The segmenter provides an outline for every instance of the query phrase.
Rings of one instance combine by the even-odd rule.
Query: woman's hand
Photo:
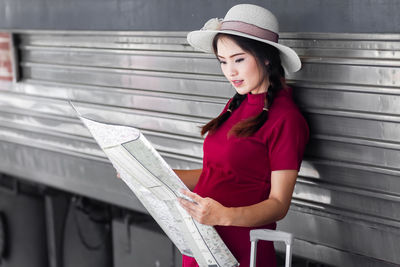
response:
[[[197,221],[202,224],[209,225],[229,225],[229,208],[222,205],[218,202],[210,198],[203,198],[195,193],[185,190],[183,190],[180,192],[187,196],[195,202],[192,202],[182,198],[179,199],[179,202],[184,209]]]
[[[298,174],[297,170],[280,170],[278,171],[273,171],[271,175],[271,190],[268,199],[262,201],[252,205],[239,207],[226,207],[211,198],[203,198],[189,191],[183,191],[181,192],[196,202],[194,203],[186,200],[180,199],[181,204],[194,219],[202,224],[213,225],[252,227],[263,226],[275,222],[284,218],[290,206],[292,196],[296,180]]]

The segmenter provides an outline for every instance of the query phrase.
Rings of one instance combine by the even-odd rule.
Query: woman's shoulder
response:
[[[288,89],[284,89],[279,92],[274,101],[270,109],[270,115],[271,119],[275,120],[279,120],[287,118],[296,117],[301,116],[299,117],[303,117],[301,112],[297,105],[294,101],[292,95],[292,90],[293,89],[289,88]]]

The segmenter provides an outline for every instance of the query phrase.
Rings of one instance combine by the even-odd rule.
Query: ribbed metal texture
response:
[[[23,32],[18,34],[22,80],[16,84],[0,83],[0,153],[6,156],[0,166],[1,171],[16,173],[25,178],[104,200],[119,205],[141,210],[141,206],[128,200],[129,192],[115,179],[112,168],[87,131],[76,118],[67,101],[73,100],[83,114],[109,122],[140,127],[173,168],[201,168],[202,142],[198,127],[219,113],[234,91],[225,80],[214,57],[193,51],[182,32]],[[302,58],[303,70],[287,78],[294,88],[295,97],[309,123],[312,135],[294,194],[293,204],[288,215],[279,225],[280,229],[292,232],[296,237],[294,254],[338,266],[394,266],[400,263],[400,136],[400,34],[281,34],[281,42],[294,48]]]

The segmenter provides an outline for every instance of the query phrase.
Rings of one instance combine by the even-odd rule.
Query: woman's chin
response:
[[[249,93],[249,90],[245,89],[247,88],[238,87],[234,87],[237,93],[241,95],[245,95],[245,94]]]

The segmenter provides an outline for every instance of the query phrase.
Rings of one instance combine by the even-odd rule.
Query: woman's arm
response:
[[[193,190],[197,183],[199,179],[202,169],[184,170],[180,170],[174,169],[174,171],[186,186],[191,190]]]
[[[284,170],[280,171],[273,171],[271,175],[271,191],[268,199],[253,205],[241,207],[226,207],[211,198],[203,198],[192,192],[183,192],[197,203],[195,204],[183,199],[180,200],[181,205],[188,211],[190,215],[202,224],[212,225],[216,225],[253,227],[265,225],[279,220],[284,218],[289,208],[296,180],[298,174],[297,170]]]

